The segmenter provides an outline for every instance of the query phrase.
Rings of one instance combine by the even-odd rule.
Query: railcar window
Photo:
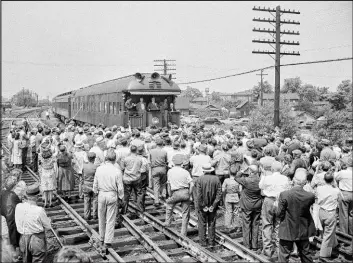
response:
[[[102,102],[99,102],[99,112],[102,112],[103,107],[102,106]]]
[[[109,110],[110,114],[114,114],[113,104],[111,101],[109,104]]]
[[[116,102],[111,103],[113,104],[113,114],[116,115],[117,113],[117,111]]]
[[[104,103],[104,111],[107,115],[108,111],[108,105],[107,104],[109,103],[105,102]]]

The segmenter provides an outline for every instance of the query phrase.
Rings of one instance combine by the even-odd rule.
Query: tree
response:
[[[195,111],[195,115],[199,116],[202,120],[203,119],[207,117],[215,117],[220,115],[218,113],[207,108],[200,108],[196,110]]]
[[[250,114],[248,128],[250,132],[270,132],[274,131],[273,122],[274,103],[269,103],[262,106],[257,106]],[[297,123],[292,115],[290,115],[291,110],[291,106],[289,103],[282,100],[280,104],[280,127],[282,131],[282,135],[286,137],[291,137],[295,134],[298,129]]]
[[[312,131],[313,135],[320,139],[324,138],[329,139],[334,143],[340,143],[344,142],[347,138],[351,136],[351,129],[352,117],[350,112],[343,110],[327,109],[322,116],[325,118],[325,121],[318,121],[313,127]]]
[[[237,106],[242,102],[240,101],[235,101],[225,100],[227,101],[223,101],[221,104],[221,106],[227,109],[228,110]]]
[[[299,101],[295,106],[296,110],[300,111],[304,111],[309,113],[315,116],[317,115],[317,111],[315,106],[312,102],[308,101]],[[318,115],[317,117],[319,117]]]
[[[324,100],[326,95],[329,94],[329,87],[317,87],[317,92],[319,101],[320,100]]]
[[[337,91],[339,92],[348,93],[346,94],[351,93],[352,93],[352,84],[351,80],[345,80],[341,82],[337,88]]]
[[[34,106],[37,104],[36,95],[36,94],[27,89],[22,89],[22,90],[18,92],[12,97],[12,101],[14,101],[15,102],[17,106],[26,106],[24,107]]]
[[[305,84],[300,87],[297,92],[301,100],[312,102],[317,100],[318,96],[318,93],[317,88],[310,84]]]
[[[183,90],[180,95],[182,97],[186,97],[190,98],[190,102],[191,101],[196,98],[199,97],[203,97],[202,93],[199,89],[190,87],[191,86],[187,86],[186,90]]]
[[[266,93],[273,93],[273,88],[271,84],[269,83],[267,82],[269,81],[264,81],[263,84],[263,92]],[[261,88],[261,82],[258,82],[258,84],[254,86],[252,90],[253,90],[253,93],[259,96],[260,96]]]
[[[352,102],[352,84],[351,80],[345,80],[341,82],[337,88],[337,92],[342,93],[346,95],[347,103]]]
[[[350,102],[349,101],[349,99],[345,93],[341,92],[335,92],[331,94],[330,93],[327,97],[327,100],[331,103],[332,109],[337,110],[337,111],[342,110],[346,108],[346,103]]]
[[[211,100],[215,102],[219,102],[222,101],[220,94],[220,92],[216,92],[214,90],[211,94]]]
[[[297,78],[292,78],[286,79],[285,78],[284,83],[281,90],[282,93],[294,93],[298,92],[302,84],[300,77],[295,77]]]

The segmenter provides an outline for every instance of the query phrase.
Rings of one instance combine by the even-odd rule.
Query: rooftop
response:
[[[280,96],[280,98],[282,98],[286,100],[298,100],[300,99],[298,94],[296,93],[281,93]],[[263,95],[263,99],[266,100],[274,100],[275,93],[264,93]]]

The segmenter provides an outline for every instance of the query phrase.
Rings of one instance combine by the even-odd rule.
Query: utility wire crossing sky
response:
[[[252,54],[252,50],[271,50],[269,45],[252,43],[253,39],[269,38],[262,33],[252,32],[253,28],[273,29],[272,24],[255,22],[253,18],[257,17],[274,19],[269,13],[252,11],[254,6],[274,8],[278,5],[283,9],[300,10],[300,15],[282,15],[283,19],[300,21],[300,25],[282,25],[280,30],[299,31],[299,36],[283,35],[280,40],[300,42],[299,46],[282,46],[281,52],[299,51],[301,56],[286,56],[281,59],[281,64],[293,64],[311,61],[318,61],[352,57],[352,2],[269,2],[97,2],[41,2],[2,2],[2,95],[8,98],[24,87],[38,93],[40,97],[54,97],[60,93],[139,72],[154,72],[154,60],[162,59],[175,60],[176,81],[182,89],[189,85],[204,91],[206,87],[211,91],[230,92],[237,92],[250,89],[261,80],[256,71],[246,74],[242,73],[256,69],[266,68],[264,80],[274,85],[274,60],[267,55]],[[342,80],[352,79],[352,60],[335,62],[310,64],[284,67],[281,71],[281,85],[286,78],[300,77],[304,83],[328,87],[333,92]],[[218,80],[189,84],[185,83],[210,79]]]

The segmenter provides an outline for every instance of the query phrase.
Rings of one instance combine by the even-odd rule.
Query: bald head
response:
[[[307,180],[307,170],[303,168],[297,168],[297,169],[294,176],[293,180],[294,184],[300,186],[304,186],[306,184]]]

